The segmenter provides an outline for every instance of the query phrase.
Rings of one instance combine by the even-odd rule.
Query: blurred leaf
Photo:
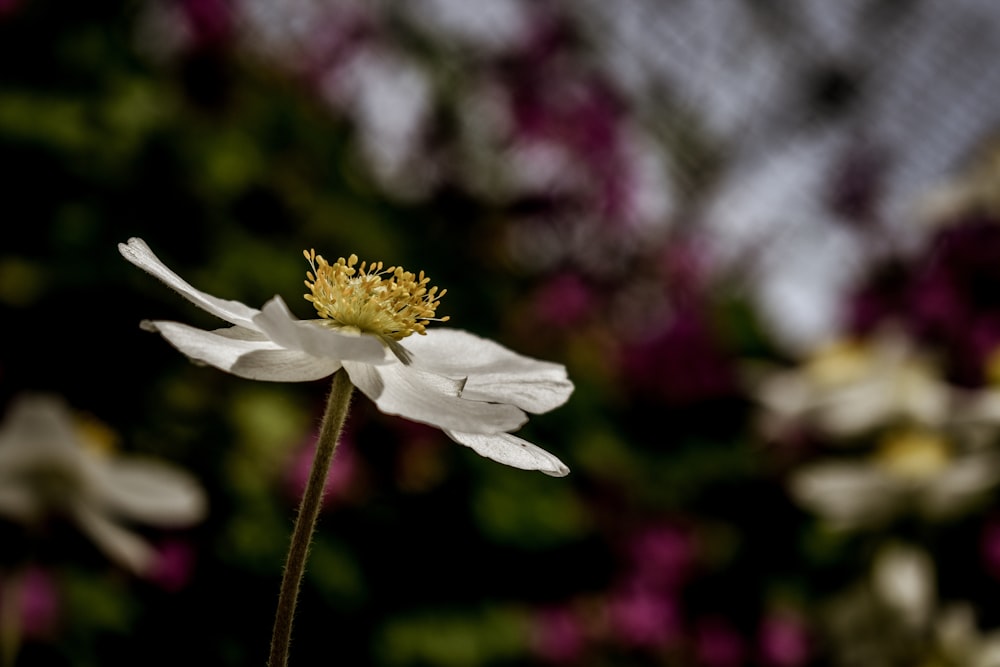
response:
[[[392,619],[381,630],[377,639],[377,648],[383,664],[392,667],[466,667],[516,659],[524,654],[528,637],[528,617],[517,608],[489,607],[478,611],[472,610],[450,613],[445,612],[417,614]]]
[[[591,527],[584,508],[572,487],[561,480],[537,474],[525,474],[521,471],[502,469],[484,477],[474,490],[471,505],[479,527],[491,540],[507,544],[516,544],[531,548],[542,549],[565,543],[583,536]]]

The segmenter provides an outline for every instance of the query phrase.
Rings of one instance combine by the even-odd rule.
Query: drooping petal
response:
[[[543,449],[523,439],[508,433],[490,434],[465,433],[446,430],[447,435],[456,442],[469,447],[482,456],[506,465],[525,470],[537,470],[551,476],[562,477],[569,473],[569,469],[560,459]]]
[[[497,343],[462,330],[440,328],[428,331],[425,335],[408,337],[403,344],[413,355],[413,364],[417,367],[434,373],[468,378],[461,397],[471,400],[508,403],[532,413],[544,413],[566,403],[574,388],[563,365],[539,360],[516,353]]]
[[[126,243],[119,243],[118,248],[123,257],[138,267],[146,271],[163,282],[196,305],[214,315],[232,324],[252,329],[256,329],[252,319],[259,311],[235,300],[220,299],[196,289],[170,269],[156,256],[142,239],[133,237]]]
[[[255,325],[278,345],[289,350],[300,350],[314,357],[333,359],[338,361],[349,360],[373,364],[389,363],[391,359],[382,343],[373,336],[345,334],[313,322],[300,320],[294,317],[281,297],[276,296],[266,303],[259,314],[254,317]]]
[[[160,461],[137,457],[96,461],[102,464],[96,471],[98,484],[96,488],[101,502],[105,509],[121,517],[153,525],[169,527],[185,527],[202,520],[207,512],[207,498],[203,490],[194,479],[184,470]]]
[[[176,322],[159,321],[145,323],[145,327],[158,332],[179,350],[191,358],[243,378],[267,381],[288,381],[297,382],[314,380],[328,376],[340,368],[340,363],[334,359],[313,357],[299,350],[286,350],[258,333],[237,327],[213,331],[206,331]]]
[[[445,429],[475,433],[497,433],[516,429],[526,421],[526,414],[514,405],[486,403],[459,398],[463,381],[417,369],[398,362],[380,366],[345,361],[343,365],[354,385],[373,401],[382,412]]]
[[[106,555],[138,574],[144,574],[153,563],[154,552],[151,546],[139,536],[111,520],[97,508],[86,502],[78,502],[70,508],[81,530],[89,536]]]

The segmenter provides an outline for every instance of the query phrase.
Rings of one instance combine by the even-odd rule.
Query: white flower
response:
[[[943,600],[939,595],[934,554],[921,547],[891,540],[877,547],[868,576],[861,582],[836,596],[828,607],[822,624],[830,639],[829,645],[836,664],[869,665],[952,665],[964,667],[1000,667],[1000,630],[981,632],[977,626],[975,610],[967,601]]]
[[[203,519],[208,505],[204,492],[186,472],[166,463],[137,455],[122,456],[98,450],[100,444],[76,427],[70,412],[60,399],[46,395],[23,395],[9,406],[6,418],[0,427],[0,516],[29,525],[34,525],[54,515],[68,517],[111,558],[141,575],[153,564],[154,554],[151,546],[123,524],[137,522],[163,527],[186,527]]]
[[[837,459],[806,464],[794,473],[790,481],[791,493],[803,506],[825,518],[834,528],[843,529],[876,527],[904,513],[913,513],[924,518],[934,520],[952,517],[979,501],[1000,482],[1000,457],[994,452],[982,449],[956,453],[941,434],[926,431],[908,430],[886,435],[872,458],[848,460]]]
[[[934,427],[956,416],[954,410],[961,395],[941,380],[930,360],[921,355],[904,336],[895,331],[883,331],[869,341],[845,341],[822,350],[799,369],[764,374],[761,378],[751,381],[758,399],[767,409],[768,427],[780,429],[791,423],[813,424],[822,432],[836,438],[857,436],[901,421]]]
[[[527,422],[526,412],[542,413],[564,404],[574,389],[564,366],[519,355],[496,343],[459,330],[438,328],[425,332],[424,324],[432,320],[442,292],[427,287],[428,279],[393,266],[384,270],[381,263],[357,266],[356,256],[330,264],[313,252],[305,254],[312,267],[306,283],[320,319],[299,321],[277,295],[257,310],[235,301],[219,299],[195,289],[163,264],[141,239],[133,238],[118,247],[125,258],[156,277],[200,307],[234,326],[208,331],[170,321],[143,322],[145,328],[158,332],[188,357],[244,378],[272,381],[308,381],[326,377],[343,368],[353,384],[385,413],[438,427],[452,439],[486,457],[517,468],[536,470],[555,476],[567,475],[568,469],[557,457],[511,433]]]
[[[880,547],[876,553],[872,567],[872,590],[890,610],[895,614],[896,618],[910,628],[921,628],[929,622],[937,602],[936,597],[934,564],[930,555],[925,550],[902,543],[890,542]]]

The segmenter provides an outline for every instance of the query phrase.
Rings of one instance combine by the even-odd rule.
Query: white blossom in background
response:
[[[997,667],[1000,663],[1000,629],[980,629],[975,608],[965,600],[943,599],[939,594],[937,580],[938,574],[932,554],[919,545],[892,540],[876,547],[869,572],[860,584],[841,593],[825,610],[822,624],[835,665],[952,665],[964,667]]]
[[[52,517],[67,517],[114,561],[140,575],[146,573],[154,563],[155,553],[151,545],[129,527],[132,522],[168,528],[188,527],[202,520],[208,511],[205,492],[186,471],[162,461],[138,455],[125,455],[101,450],[102,444],[78,427],[71,412],[61,399],[48,395],[26,394],[14,399],[0,428],[0,517],[30,526],[37,525]]]
[[[767,431],[778,432],[790,426],[807,425],[835,439],[853,438],[881,428],[904,424],[938,427],[959,416],[955,411],[963,401],[964,395],[945,383],[933,362],[899,331],[886,329],[869,339],[845,340],[822,347],[799,366],[789,369],[763,371],[756,369],[748,374],[751,391],[763,408],[762,420]],[[976,414],[983,418],[990,417],[980,406]]]
[[[425,330],[426,323],[441,320],[434,315],[442,292],[427,287],[428,279],[394,267],[386,269],[379,263],[357,265],[357,256],[331,264],[315,253],[305,253],[313,269],[307,275],[308,298],[321,317],[311,320],[295,319],[280,295],[270,299],[260,310],[200,292],[164,265],[141,239],[134,238],[118,246],[125,259],[148,272],[198,306],[233,326],[209,332],[177,322],[146,321],[144,327],[161,335],[190,358],[244,378],[269,381],[308,381],[323,378],[343,369],[354,385],[383,412],[437,427],[455,441],[471,448],[481,455],[511,466],[563,477],[570,471],[556,456],[511,433],[528,421],[525,412],[544,413],[565,403],[574,389],[564,366],[519,355],[494,342],[457,329],[437,328]]]
[[[891,542],[881,546],[876,553],[872,569],[872,584],[875,595],[891,609],[903,623],[914,628],[920,628],[929,622],[937,602],[934,565],[931,555],[924,550],[904,543]]]
[[[931,521],[951,519],[984,501],[1000,482],[1000,456],[992,450],[961,451],[941,434],[916,430],[904,430],[884,436],[872,456],[849,459],[834,458],[803,464],[790,475],[789,486],[793,498],[801,505],[819,516],[836,530],[851,530],[878,528],[905,513]]]
[[[1000,483],[1000,454],[993,447],[1000,423],[1000,394],[995,389],[961,389],[943,381],[934,362],[899,330],[886,328],[867,339],[848,340],[819,351],[797,368],[765,371],[753,367],[748,373],[749,388],[762,407],[760,422],[765,435],[780,438],[803,427],[822,437],[829,445],[868,448],[867,453],[818,459],[800,465],[789,474],[789,488],[793,499],[837,529],[852,530],[880,527],[905,513],[931,520],[952,518],[979,502]]]

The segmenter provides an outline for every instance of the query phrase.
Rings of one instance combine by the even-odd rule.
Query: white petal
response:
[[[805,507],[824,517],[837,526],[845,528],[876,524],[889,518],[899,507],[907,491],[907,487],[894,484],[891,477],[870,465],[837,461],[813,464],[802,468],[792,477],[790,484],[793,496]]]
[[[197,290],[171,270],[156,256],[142,239],[133,237],[126,243],[119,243],[118,248],[125,259],[159,279],[196,305],[229,323],[252,329],[256,328],[252,321],[258,311],[238,301],[221,299]]]
[[[782,419],[794,419],[799,418],[808,410],[812,408],[815,398],[812,394],[812,388],[801,373],[791,372],[779,372],[760,378],[753,375],[753,369],[749,369],[748,374],[748,382],[753,384],[756,397],[762,404]]]
[[[934,570],[933,562],[927,553],[920,549],[897,543],[891,543],[878,550],[873,566],[872,583],[881,600],[913,626],[923,626],[933,608],[936,595],[935,587],[933,582]]]
[[[286,350],[269,340],[259,340],[260,334],[236,327],[209,332],[176,322],[158,321],[145,323],[146,328],[159,332],[173,345],[187,356],[243,378],[268,381],[310,381],[329,376],[341,366],[337,360],[313,357],[297,350]]]
[[[276,296],[267,302],[260,313],[253,318],[256,326],[278,345],[289,350],[299,350],[314,357],[333,359],[339,361],[348,360],[374,364],[389,363],[391,357],[381,342],[373,336],[345,334],[313,322],[300,320],[294,317],[283,300]]]
[[[519,437],[506,433],[489,435],[446,431],[447,435],[455,441],[471,448],[482,456],[506,465],[525,470],[537,470],[551,476],[562,477],[569,473],[569,468],[558,458],[541,448]]]
[[[478,433],[496,433],[516,429],[526,421],[525,413],[513,405],[488,403],[466,400],[457,396],[462,389],[462,381],[423,371],[397,362],[380,366],[375,366],[345,361],[344,365],[354,385],[373,401],[382,412],[445,429]]]
[[[0,460],[5,468],[9,469],[30,462],[61,462],[68,468],[74,467],[81,456],[71,414],[63,401],[55,396],[44,394],[25,394],[16,398],[9,407],[0,432]]]
[[[817,402],[817,419],[822,429],[831,434],[848,437],[855,436],[877,427],[896,416],[896,407],[894,403],[894,396],[883,383],[875,382],[855,384],[821,396]]]
[[[149,524],[168,527],[184,527],[200,521],[205,517],[207,510],[207,499],[205,493],[195,480],[184,470],[160,461],[136,457],[107,460],[101,467],[98,493],[102,504],[115,515]]]
[[[152,564],[154,556],[153,549],[142,538],[113,521],[87,502],[79,502],[72,506],[73,515],[81,529],[85,533],[111,558],[137,574],[144,574]]]
[[[983,498],[985,494],[1000,483],[1000,460],[991,452],[978,455],[968,455],[956,460],[949,466],[927,482],[919,499],[923,510],[931,517],[944,517],[953,516],[966,509],[969,505]]]
[[[414,366],[436,373],[468,378],[461,397],[468,399],[512,404],[532,413],[546,412],[566,403],[575,386],[568,378],[564,365],[539,360],[518,354],[495,342],[461,330],[440,328],[429,331],[425,334],[408,337],[403,344],[413,355]]]
[[[9,480],[7,475],[2,475],[0,479],[0,515],[22,523],[31,523],[41,518],[44,508],[42,500],[34,490],[19,480]]]

